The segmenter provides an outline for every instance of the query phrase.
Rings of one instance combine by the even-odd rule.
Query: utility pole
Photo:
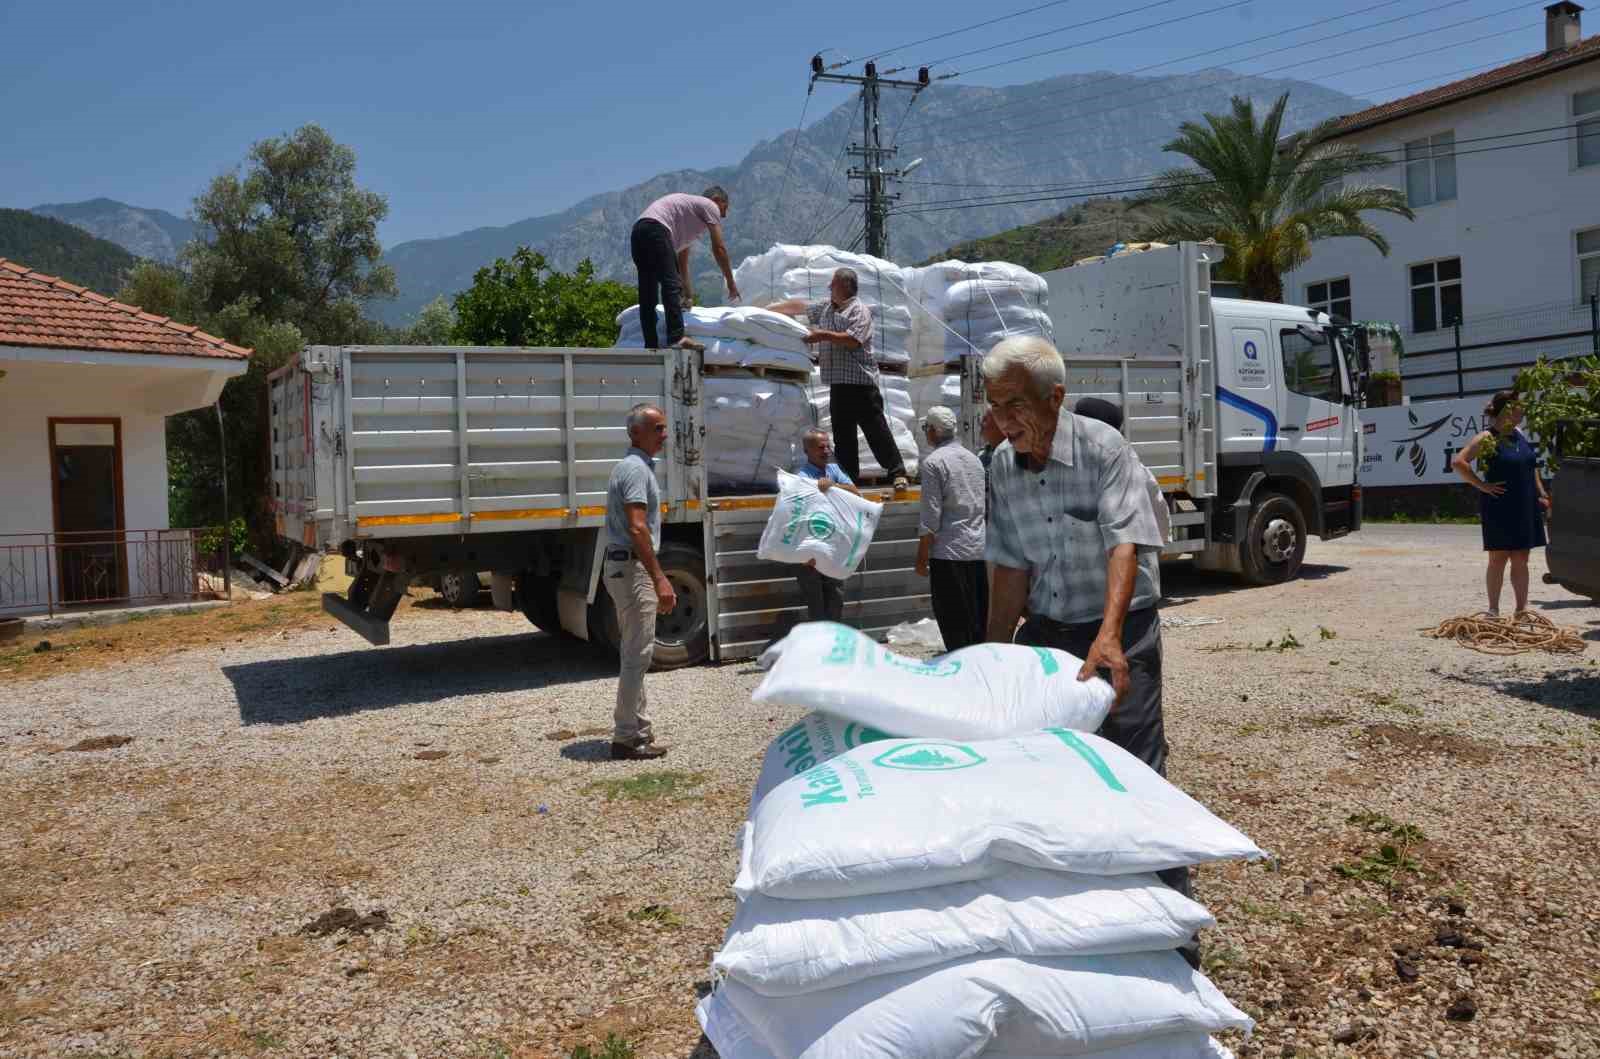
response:
[[[879,76],[875,61],[865,62],[863,75],[833,73],[817,54],[811,59],[812,83],[820,81],[860,86],[862,105],[862,142],[849,148],[849,155],[861,158],[861,165],[848,170],[848,178],[862,181],[862,192],[849,200],[864,206],[866,252],[873,256],[887,258],[889,248],[887,220],[890,203],[900,196],[886,192],[886,182],[904,175],[902,170],[885,170],[884,163],[898,152],[896,148],[882,146],[879,114],[880,90],[884,87],[907,89],[913,92],[913,97],[931,83],[927,67],[919,68],[917,81],[895,80]]]

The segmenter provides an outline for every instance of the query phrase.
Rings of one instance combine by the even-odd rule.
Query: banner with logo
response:
[[[1450,467],[1451,459],[1487,426],[1483,412],[1488,396],[1477,396],[1361,410],[1363,461],[1359,482],[1365,487],[1454,484],[1461,480]]]

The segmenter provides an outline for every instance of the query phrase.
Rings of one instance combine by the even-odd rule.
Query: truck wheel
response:
[[[1285,495],[1269,493],[1261,497],[1252,511],[1248,521],[1246,538],[1239,546],[1241,567],[1246,581],[1259,585],[1282,583],[1297,577],[1303,562],[1307,542],[1305,517],[1296,504]]]
[[[678,598],[674,611],[657,617],[652,669],[656,671],[674,669],[697,664],[705,660],[709,652],[708,610],[704,560],[700,549],[668,542],[661,549],[658,559]],[[603,644],[613,652],[619,651],[621,636],[620,625],[609,593],[601,586],[590,609],[589,622],[591,641]]]
[[[542,576],[526,571],[518,575],[515,594],[516,605],[533,625],[553,636],[562,636],[557,599],[558,577],[551,575]]]
[[[481,591],[481,586],[476,572],[465,572],[451,570],[439,575],[440,595],[451,607],[457,609],[468,608],[476,605]]]

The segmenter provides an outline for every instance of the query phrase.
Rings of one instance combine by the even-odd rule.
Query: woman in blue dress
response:
[[[1551,503],[1537,469],[1537,453],[1527,436],[1517,428],[1524,414],[1513,391],[1500,391],[1493,396],[1483,411],[1490,428],[1479,433],[1452,459],[1452,468],[1480,493],[1480,510],[1484,551],[1488,552],[1487,583],[1490,616],[1499,618],[1499,603],[1506,568],[1509,564],[1517,615],[1528,607],[1529,582],[1528,561],[1531,549],[1545,546],[1544,515]],[[1494,445],[1484,477],[1480,477],[1475,467],[1477,456],[1491,437]]]

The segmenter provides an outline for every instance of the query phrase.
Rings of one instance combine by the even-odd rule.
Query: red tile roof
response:
[[[233,360],[247,359],[253,352],[166,317],[147,313],[56,277],[36,272],[18,263],[0,257],[0,345],[111,352],[189,356]]]
[[[1341,136],[1559,71],[1583,63],[1600,60],[1600,35],[1595,35],[1559,51],[1543,52],[1498,68],[1344,116],[1334,126],[1333,136]]]

